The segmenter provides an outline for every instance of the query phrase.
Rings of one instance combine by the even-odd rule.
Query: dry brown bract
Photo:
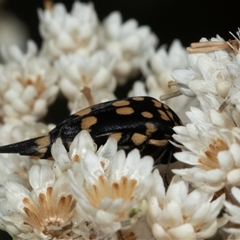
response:
[[[240,43],[237,39],[233,40],[229,39],[228,41],[224,42],[215,41],[199,42],[191,43],[190,47],[187,47],[187,51],[190,53],[206,53],[221,50],[231,50],[233,51],[235,55],[237,55],[240,47]]]

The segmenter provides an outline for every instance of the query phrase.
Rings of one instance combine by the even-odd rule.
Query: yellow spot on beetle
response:
[[[174,120],[173,115],[171,111],[168,110],[166,111],[169,116],[172,120]]]
[[[170,121],[169,117],[167,115],[164,111],[160,110],[157,111],[160,113],[161,119],[165,120],[166,121]]]
[[[109,139],[110,137],[116,139],[118,141],[121,139],[122,135],[122,133],[118,132],[120,133],[114,133],[110,135],[109,134]]]
[[[172,136],[168,134],[164,134],[164,136],[167,140],[169,137],[169,140]]]
[[[93,125],[97,123],[97,118],[94,116],[88,116],[90,117],[86,117],[82,119],[81,124],[81,129],[85,130],[89,130]]]
[[[41,157],[39,158],[43,157],[47,150],[47,147],[41,147],[43,148],[38,148],[37,151],[39,153],[38,157]]]
[[[44,147],[50,145],[51,142],[49,136],[47,135],[48,136],[44,136],[39,138],[35,140],[35,144],[36,144],[40,147]]]
[[[80,116],[81,117],[88,114],[92,111],[91,108],[87,108],[82,110],[81,110],[75,113],[74,115]]]
[[[151,136],[151,134],[155,132],[156,130],[157,132],[157,128],[154,124],[150,123],[147,123],[145,124],[146,128],[146,134],[147,136]]]
[[[168,144],[168,140],[164,140],[150,139],[148,143],[155,146],[162,147],[167,145]]]
[[[152,118],[153,116],[154,115],[149,112],[145,111],[140,113],[142,114],[141,115],[146,118]]]
[[[165,110],[168,110],[169,109],[168,105],[164,104],[161,105],[163,106]]]
[[[124,107],[116,109],[116,113],[122,115],[129,115],[133,113],[134,113],[134,109],[130,107]]]
[[[140,145],[146,141],[147,137],[147,136],[142,134],[136,133],[134,133],[131,138],[132,142],[137,146]]]
[[[144,99],[144,97],[133,97],[133,100],[136,101],[143,101]]]
[[[162,107],[162,103],[154,99],[151,99],[154,104],[155,107],[161,108]]]
[[[112,105],[116,107],[119,107],[126,106],[130,105],[130,102],[126,100],[122,100],[114,102],[113,103]]]

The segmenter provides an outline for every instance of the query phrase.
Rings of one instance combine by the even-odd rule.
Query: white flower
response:
[[[112,72],[115,62],[113,58],[105,51],[97,51],[89,57],[85,57],[78,54],[72,54],[67,56],[63,56],[55,63],[56,67],[60,73],[61,77],[60,82],[60,86],[61,90],[70,102],[69,101],[69,106],[72,110],[73,103],[79,95],[79,93],[84,87],[88,87],[92,90],[92,95],[98,94],[98,91],[103,91],[111,93],[115,90],[116,86],[116,80]]]
[[[153,53],[155,47],[158,41],[157,37],[153,34],[148,26],[144,26],[138,27],[138,23],[135,19],[131,19],[122,24],[122,18],[120,12],[113,12],[103,21],[102,30],[103,37],[102,42],[103,48],[107,50],[111,54],[116,57],[117,63],[114,71],[119,83],[124,84],[128,77],[133,75],[139,72],[140,68],[150,57]]]
[[[42,166],[33,166],[29,172],[29,183],[31,187],[29,189],[18,183],[9,181],[4,184],[5,194],[5,199],[1,201],[0,208],[0,220],[1,224],[10,235],[16,239],[75,239],[78,235],[75,231],[81,223],[75,213],[75,201],[70,191],[68,179],[65,173],[57,178],[50,167],[44,165]]]
[[[21,156],[17,154],[1,154],[0,157],[0,185],[2,185],[8,180],[10,180],[20,184],[23,184],[25,186],[29,186],[28,179],[28,172],[31,167],[34,163],[30,157],[25,156]],[[3,197],[1,193],[0,195],[1,199]]]
[[[67,152],[60,138],[56,140],[52,147],[51,151],[52,155],[55,160],[55,166],[54,170],[58,176],[61,173],[73,168],[74,163],[82,161],[85,157],[86,151],[91,151],[95,152],[101,161],[101,165],[107,167],[109,163],[113,158],[117,150],[117,144],[116,140],[111,138],[102,146],[97,149],[97,145],[93,140],[90,134],[86,130],[82,130],[79,134],[77,134],[70,146],[69,152]]]
[[[234,55],[231,51],[221,50],[221,44],[224,46],[228,46],[224,40],[218,36],[216,38],[212,38],[209,42],[204,38],[201,39],[199,43],[217,45],[212,52],[205,53],[204,50],[201,54],[201,48],[195,53],[190,53],[188,56],[188,61],[191,69],[187,70],[177,70],[172,73],[172,76],[178,84],[178,89],[183,95],[192,96],[196,95],[201,98],[200,102],[203,109],[205,109],[205,101],[209,102],[210,105],[217,110],[222,111],[226,108],[230,115],[239,121],[239,113],[236,115],[236,110],[239,112],[240,106],[239,95],[240,85],[240,64],[238,55]]]
[[[216,232],[218,228],[222,226],[226,222],[224,218],[217,218],[223,206],[223,202],[226,197],[223,195],[217,199],[212,201],[213,195],[197,189],[189,193],[188,183],[180,178],[179,176],[175,176],[172,180],[166,192],[165,190],[163,181],[159,174],[158,169],[153,172],[154,178],[154,182],[150,193],[149,194],[147,218],[149,224],[152,230],[155,239],[204,239],[213,236]]]
[[[59,58],[61,56],[70,53],[80,53],[84,55],[88,55],[93,52],[97,48],[98,44],[98,31],[99,25],[97,16],[92,3],[82,3],[78,1],[74,1],[73,5],[70,13],[68,13],[65,7],[62,3],[57,3],[53,5],[50,9],[43,10],[39,9],[38,12],[40,23],[40,33],[43,39],[43,53],[49,57],[53,59]]]
[[[188,122],[185,113],[189,108],[189,106],[198,106],[196,98],[191,98],[184,96],[177,96],[174,98],[168,99],[168,96],[174,93],[178,90],[178,87],[171,83],[171,78],[172,80],[171,74],[175,69],[188,67],[186,50],[183,47],[178,39],[174,40],[169,49],[169,51],[166,50],[166,46],[161,46],[155,54],[150,58],[148,67],[147,62],[142,67],[142,71],[146,78],[145,84],[139,81],[136,81],[133,86],[133,89],[129,92],[129,96],[141,96],[147,95],[153,97],[157,99],[163,99],[166,104],[173,109],[184,123]],[[145,87],[147,90],[146,92]]]
[[[96,234],[92,225],[84,219],[76,212],[75,205],[76,202],[70,190],[69,180],[67,176],[67,170],[76,168],[75,164],[84,159],[88,151],[95,152],[103,168],[107,168],[117,150],[117,142],[113,139],[109,139],[105,145],[100,147],[96,152],[96,145],[90,135],[87,131],[81,131],[75,138],[70,147],[69,153],[67,152],[60,138],[52,145],[52,155],[55,161],[38,160],[39,167],[36,165],[32,166],[31,160],[27,166],[17,154],[15,159],[9,155],[0,155],[3,157],[11,158],[9,160],[7,173],[11,174],[1,183],[4,184],[0,189],[0,227],[6,231],[16,239],[89,239],[92,233]],[[22,170],[25,166],[25,175],[17,178],[18,172]],[[13,168],[15,177],[10,173]],[[133,219],[139,214],[133,214]],[[6,170],[5,168],[0,168]]]
[[[187,54],[186,50],[185,49],[182,45],[179,39],[175,39],[170,46],[168,51],[167,52],[166,45],[162,45],[151,57],[149,60],[149,67],[148,65],[144,65],[142,70],[145,76],[148,76],[152,74],[156,76],[158,84],[159,84],[161,89],[163,89],[163,92],[167,92],[170,90],[166,87],[168,86],[168,82],[171,78],[171,72],[176,69],[186,68],[188,67]]]
[[[188,67],[187,56],[187,52],[183,47],[178,39],[175,39],[171,45],[168,52],[165,45],[161,46],[155,54],[151,58],[149,62],[149,67],[145,66],[144,71],[146,78],[146,85],[150,95],[157,98],[162,95],[171,93],[177,90],[176,86],[169,85],[170,80],[172,79],[171,72],[177,69],[186,68]]]
[[[76,197],[78,206],[77,208],[78,212],[87,222],[91,222],[94,229],[103,234],[110,235],[114,234],[118,230],[131,228],[144,213],[146,206],[146,202],[144,198],[151,185],[151,172],[153,165],[153,159],[148,156],[141,158],[139,152],[135,149],[129,153],[127,158],[122,150],[116,153],[113,159],[107,166],[102,164],[98,156],[91,151],[87,151],[85,157],[76,166],[73,171],[69,173],[72,189]]]
[[[58,73],[50,64],[50,63],[46,58],[37,56],[37,47],[35,43],[30,40],[27,45],[27,51],[24,55],[17,46],[13,46],[8,49],[3,49],[3,55],[6,62],[4,65],[0,65],[0,103],[2,106],[2,110],[3,120],[6,122],[10,122],[19,123],[24,122],[29,123],[34,122],[44,116],[47,112],[47,106],[53,102],[57,96],[58,90],[57,82],[58,78]]]
[[[173,137],[177,142],[183,145],[183,151],[179,152],[174,155],[179,161],[194,166],[191,168],[173,170],[174,173],[182,176],[186,180],[191,182],[196,187],[198,187],[207,191],[218,191],[226,185],[240,186],[240,160],[239,156],[240,144],[240,132],[238,128],[229,129],[220,126],[216,126],[211,123],[199,123],[195,124],[187,124],[186,127],[174,127],[174,131],[178,134],[174,134]]]
[[[190,53],[188,56],[188,61],[191,68],[190,70],[178,70],[172,74],[173,78],[178,82],[188,87],[192,90],[193,94],[206,93],[212,93],[220,96],[224,98],[226,97],[232,85],[232,77],[228,69],[228,65],[235,62],[235,60],[231,54],[224,50],[219,50],[214,52],[206,53]],[[224,43],[225,41],[218,36],[216,38],[212,38],[210,42],[214,42]],[[207,42],[207,39],[203,38],[199,42]]]
[[[225,206],[225,211],[227,214],[225,215],[227,218],[231,223],[231,225],[229,224],[231,227],[223,229],[227,232],[231,234],[230,235],[228,238],[228,240],[234,240],[240,239],[240,230],[238,226],[239,226],[240,222],[240,206],[239,208],[240,198],[240,189],[235,187],[234,186],[231,190],[232,195],[233,195],[236,200],[236,202],[238,205],[234,205],[231,203],[227,201],[226,200],[224,204]]]
[[[142,234],[151,239],[151,232],[146,223],[144,216],[146,208],[146,202],[143,198],[151,183],[151,179],[149,175],[153,164],[152,159],[148,157],[141,159],[137,150],[131,153],[127,158],[122,151],[116,154],[117,148],[117,143],[115,139],[109,139],[104,146],[101,146],[96,152],[96,145],[88,132],[83,129],[75,138],[71,145],[68,154],[59,138],[53,145],[52,150],[53,159],[55,159],[54,168],[55,175],[59,176],[67,170],[72,169],[70,173],[71,185],[78,200],[77,210],[82,220],[82,226],[84,221],[88,227],[88,231],[91,236],[100,239],[105,239],[112,236],[112,239],[119,239],[119,233],[123,239],[133,236],[137,239],[141,239]],[[107,192],[103,191],[100,196],[94,195],[94,190],[92,193],[91,188],[96,186]],[[106,219],[100,216],[106,215]],[[110,221],[115,218],[114,222]],[[100,185],[104,183],[108,185]],[[128,189],[129,191],[123,192]],[[97,214],[97,218],[94,217]]]

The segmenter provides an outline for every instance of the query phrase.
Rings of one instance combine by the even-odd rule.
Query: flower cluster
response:
[[[32,41],[27,42],[27,50],[24,55],[17,46],[13,46],[8,49],[2,47],[2,55],[5,62],[4,64],[0,65],[1,78],[0,79],[0,103],[2,106],[2,117],[4,122],[12,122],[16,124],[20,122],[31,123],[35,122],[45,115],[47,112],[47,107],[56,99],[59,88],[57,82],[59,73],[52,67],[50,62],[47,58],[39,56],[36,44]]]
[[[140,239],[144,236],[148,239],[161,239],[166,238],[173,239],[180,234],[182,238],[194,239],[212,236],[226,221],[226,217],[217,218],[224,202],[224,195],[213,201],[213,194],[199,190],[195,190],[189,193],[188,183],[178,177],[174,178],[166,191],[161,177],[157,169],[153,172],[153,160],[149,155],[141,158],[139,152],[136,148],[127,155],[123,150],[117,151],[117,141],[111,138],[100,148],[96,151],[96,145],[88,132],[83,130],[74,138],[68,153],[59,138],[53,145],[52,150],[54,162],[40,161],[34,164],[28,163],[26,175],[18,173],[18,178],[14,178],[9,174],[6,179],[2,179],[0,213],[0,227],[5,230],[16,239],[130,239]],[[211,212],[210,217],[204,218],[206,212]],[[19,168],[19,172],[24,171]]]
[[[70,239],[128,240],[155,239],[239,239],[240,193],[240,57],[240,29],[233,40],[226,41],[219,36],[208,40],[204,38],[185,50],[180,41],[175,38],[168,50],[164,44],[157,48],[158,39],[148,26],[139,26],[137,20],[131,19],[124,22],[120,12],[113,12],[100,21],[92,3],[83,3],[76,0],[69,12],[62,3],[54,4],[50,1],[45,1],[45,9],[38,9],[39,31],[42,38],[42,45],[38,48],[33,40],[27,40],[25,53],[17,46],[1,46],[0,83],[0,145],[3,145],[45,135],[53,128],[54,124],[47,124],[45,120],[49,106],[60,98],[65,98],[70,112],[75,112],[95,104],[117,98],[118,87],[125,86],[128,80],[135,80],[132,89],[125,90],[125,96],[150,96],[166,102],[182,120],[185,125],[175,127],[172,144],[181,149],[174,156],[178,161],[177,165],[165,166],[154,166],[154,159],[149,156],[141,156],[141,149],[134,149],[127,154],[122,150],[118,150],[117,140],[109,137],[105,144],[98,147],[88,131],[83,130],[75,137],[66,150],[66,144],[58,137],[51,146],[52,161],[35,157],[28,157],[15,154],[0,154],[0,229],[7,232],[16,240],[33,239]],[[143,79],[136,79],[140,74]]]
[[[238,226],[233,223],[238,223],[237,218],[239,210],[238,207],[233,205],[234,201],[233,196],[239,201],[239,196],[240,178],[240,160],[239,155],[240,145],[239,116],[240,118],[239,97],[239,85],[240,73],[239,50],[239,38],[226,42],[219,36],[208,41],[204,38],[198,43],[193,43],[188,49],[189,53],[188,60],[190,68],[173,71],[172,76],[178,89],[176,91],[189,97],[197,97],[201,108],[192,107],[186,113],[191,122],[181,127],[174,127],[176,133],[172,136],[177,142],[182,151],[175,154],[175,158],[189,166],[182,169],[175,169],[172,171],[190,183],[192,187],[211,193],[218,194],[219,191],[224,191],[229,194],[225,204],[229,228],[225,228],[226,232],[231,233],[228,239],[239,239],[239,233]],[[232,187],[232,194],[228,193]],[[238,38],[240,33],[238,30],[237,34]]]

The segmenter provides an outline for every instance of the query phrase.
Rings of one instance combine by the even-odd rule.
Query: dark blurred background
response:
[[[93,0],[95,8],[100,20],[101,20],[113,11],[117,10],[121,12],[124,20],[131,18],[137,19],[140,25],[149,25],[152,29],[152,31],[156,33],[160,39],[160,44],[166,43],[170,44],[174,38],[179,38],[185,46],[189,45],[192,41],[198,41],[201,37],[205,37],[209,38],[218,34],[227,40],[230,36],[228,32],[230,31],[235,33],[240,25],[240,0],[180,0]],[[43,7],[43,0],[26,0],[22,1],[14,0],[0,0],[3,4],[3,8],[13,13],[22,21],[26,24],[30,34],[30,38],[34,40],[39,44],[42,42],[38,31],[38,17],[35,9]],[[68,10],[70,10],[73,2],[73,0],[53,1],[56,2],[61,2],[65,4]],[[90,1],[81,1],[85,3]]]
[[[100,20],[101,20],[113,11],[117,10],[121,12],[124,21],[133,18],[137,19],[140,25],[149,25],[153,31],[160,38],[160,45],[165,44],[170,45],[174,38],[179,38],[184,46],[188,46],[192,42],[196,42],[202,37],[210,38],[218,34],[226,40],[233,37],[229,33],[229,31],[235,33],[240,25],[240,0],[166,0],[93,0],[94,6]],[[28,30],[29,38],[33,39],[40,47],[41,39],[38,30],[38,18],[36,10],[43,7],[43,0],[26,0],[22,1],[18,0],[0,0],[0,8],[5,12],[7,11],[14,14],[17,18],[25,24]],[[53,1],[56,2],[61,2],[65,4],[69,11],[74,0]],[[0,240],[6,240],[11,239],[7,234],[0,232]],[[61,115],[67,115],[67,109],[63,111],[61,107]],[[56,121],[50,116],[47,122]],[[55,105],[50,107],[56,114]],[[90,1],[81,1],[85,3]]]

